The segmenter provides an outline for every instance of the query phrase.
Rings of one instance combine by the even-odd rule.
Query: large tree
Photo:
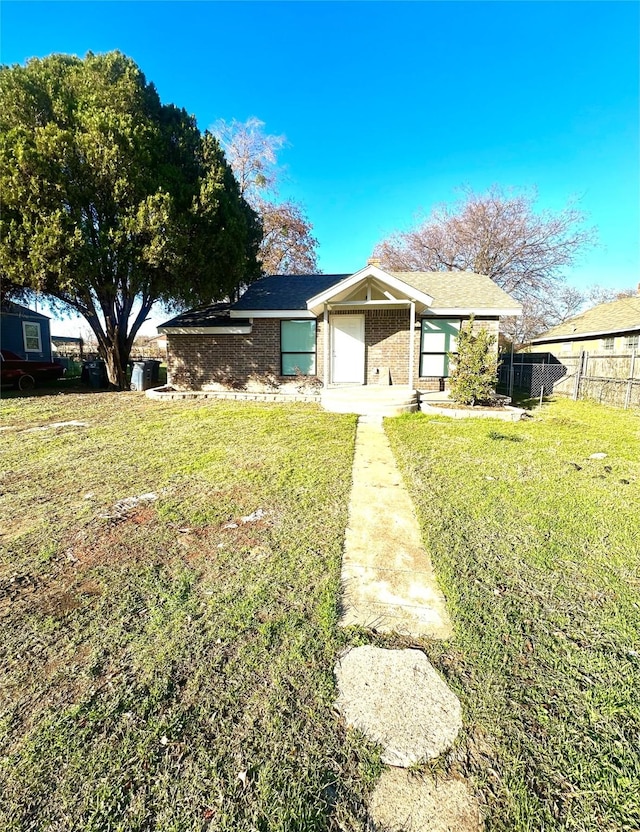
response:
[[[244,199],[216,138],[199,132],[194,119],[175,106],[162,104],[156,91],[132,60],[117,52],[100,55],[88,54],[84,60],[63,54],[29,61],[25,66],[0,67],[0,195],[3,211],[0,228],[0,271],[10,284],[36,291],[83,315],[95,334],[112,384],[124,387],[125,368],[135,336],[155,301],[189,305],[223,298],[259,274],[256,254],[261,234],[260,221]]]
[[[305,214],[302,205],[292,200],[279,200],[278,195],[279,182],[282,177],[282,168],[278,165],[277,153],[287,143],[284,135],[273,135],[264,133],[264,122],[252,116],[245,122],[221,120],[214,125],[213,131],[220,141],[240,186],[242,194],[261,218],[264,232],[258,257],[264,272],[268,274],[284,273],[295,274],[307,274],[317,271],[317,241],[312,235],[312,226]]]
[[[490,276],[496,283],[522,302],[533,318],[517,324],[518,328],[533,336],[532,328],[545,329],[553,321],[557,323],[558,311],[555,302],[559,292],[565,289],[565,270],[573,264],[581,253],[595,241],[595,230],[584,225],[585,215],[572,204],[557,212],[536,210],[537,193],[507,191],[495,185],[485,193],[476,194],[467,189],[462,192],[461,199],[452,205],[438,205],[428,218],[409,231],[394,234],[376,246],[375,253],[386,267],[395,270],[440,271],[472,271]],[[567,297],[571,305],[576,299]]]

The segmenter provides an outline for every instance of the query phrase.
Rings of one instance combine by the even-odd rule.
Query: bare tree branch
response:
[[[528,332],[539,326],[541,331],[556,323],[565,300],[571,306],[575,300],[564,286],[564,272],[573,265],[581,253],[596,243],[596,230],[584,225],[586,216],[571,203],[559,212],[535,211],[536,192],[517,192],[494,186],[485,193],[477,194],[467,189],[462,190],[462,198],[452,205],[438,205],[428,217],[408,232],[393,234],[376,246],[374,253],[387,268],[394,270],[447,271],[472,271],[490,276],[496,283],[523,303],[525,310],[524,326],[517,327]]]

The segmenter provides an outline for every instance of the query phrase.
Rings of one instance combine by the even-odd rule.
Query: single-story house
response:
[[[554,327],[531,340],[530,352],[548,352],[560,359],[564,356],[578,355],[583,351],[594,354],[609,355],[630,354],[634,349],[637,353],[640,343],[640,294],[611,302],[600,304]]]
[[[463,322],[473,314],[476,328],[484,327],[497,337],[499,317],[521,315],[521,306],[487,276],[468,272],[390,272],[373,260],[355,274],[266,276],[252,284],[235,304],[214,304],[181,314],[157,328],[168,340],[168,383],[179,389],[216,389],[232,387],[272,389],[307,380],[318,385],[402,385],[427,390],[444,390],[449,372],[449,353],[455,352],[457,334]]]
[[[52,361],[52,353],[50,333],[50,318],[12,301],[4,300],[0,309],[0,349],[9,350],[18,355],[25,360]]]

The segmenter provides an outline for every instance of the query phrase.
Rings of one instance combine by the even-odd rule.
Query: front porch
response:
[[[327,389],[336,384],[412,386],[417,378],[418,366],[419,334],[416,330],[417,316],[427,309],[432,300],[430,296],[373,266],[368,267],[307,301],[307,311],[317,316],[320,326],[318,373]]]
[[[360,415],[391,417],[419,411],[419,394],[417,390],[405,385],[389,386],[361,385],[341,385],[323,388],[320,393],[320,402],[324,410],[339,413],[354,413]]]

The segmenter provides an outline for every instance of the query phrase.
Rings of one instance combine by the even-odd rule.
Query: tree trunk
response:
[[[107,373],[110,384],[118,390],[123,390],[127,388],[126,367],[126,360],[123,367],[122,359],[117,349],[107,349],[104,352],[104,358],[106,365]]]

